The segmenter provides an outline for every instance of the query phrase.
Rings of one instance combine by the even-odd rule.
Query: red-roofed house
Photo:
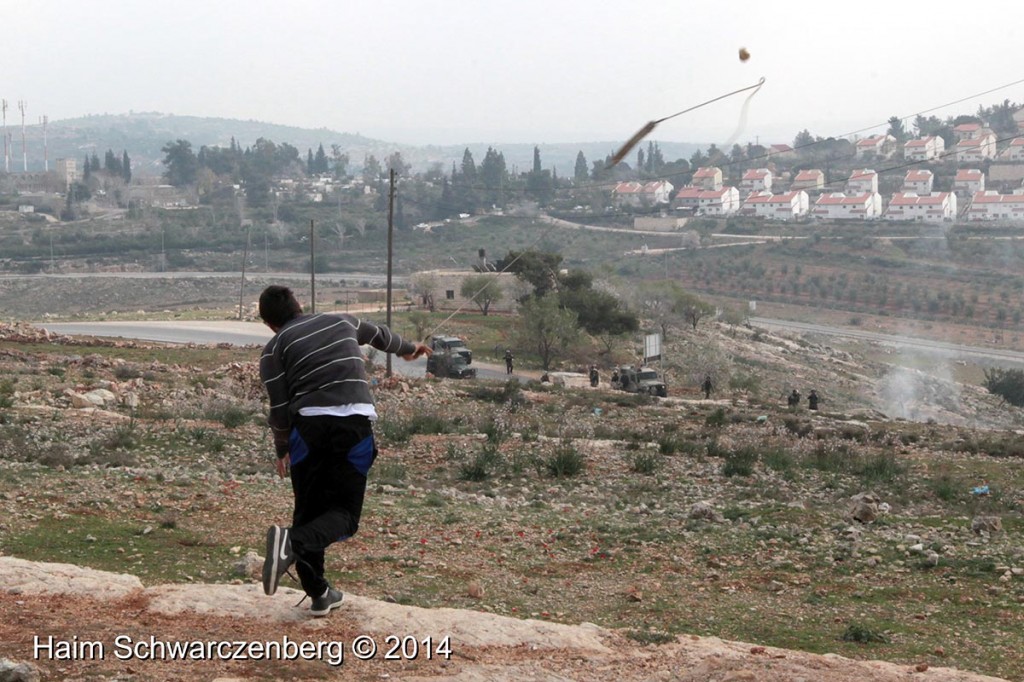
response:
[[[1016,194],[1004,195],[990,190],[976,193],[972,198],[967,214],[968,220],[986,220],[1009,219],[1024,220],[1024,195]]]
[[[694,174],[692,180],[692,185],[708,190],[716,191],[722,189],[723,185],[723,174],[720,168],[714,167],[700,167]]]
[[[925,161],[939,158],[945,151],[945,143],[942,137],[935,136],[930,136],[912,140],[910,140],[904,144],[904,156],[907,161]]]
[[[973,123],[966,123],[955,126],[953,130],[956,143],[967,139],[979,138],[990,134],[994,134],[991,129],[981,124]]]
[[[819,191],[824,188],[825,178],[823,171],[816,169],[809,169],[798,172],[791,185],[791,190],[802,190]]]
[[[953,182],[953,192],[961,196],[970,197],[979,192],[984,191],[985,187],[985,177],[983,172],[978,169],[962,169],[957,172]]]
[[[613,191],[613,198],[621,205],[626,204],[634,206],[669,204],[671,193],[674,188],[672,184],[663,180],[643,184],[634,181],[618,183]]]
[[[811,212],[812,217],[822,219],[875,219],[881,214],[882,204],[881,196],[876,192],[851,195],[849,196],[843,193],[824,193],[817,199]]]
[[[767,151],[767,155],[770,159],[771,157],[786,158],[791,157],[795,155],[795,151],[789,144],[772,144]]]
[[[1014,113],[1012,117],[1017,125],[1018,131],[1024,132],[1024,107]]]
[[[935,222],[951,221],[957,216],[957,199],[954,193],[947,192],[931,193],[927,195],[919,195],[911,192],[895,194],[889,204],[884,216],[885,220],[898,221],[912,221]]]
[[[878,189],[878,179],[877,174],[874,170],[868,169],[853,170],[847,184],[846,193],[851,195],[869,193],[877,193]]]
[[[859,140],[855,144],[855,156],[859,158],[871,153],[880,158],[887,158],[891,156],[896,148],[896,138],[887,134],[872,136]]]
[[[772,188],[772,182],[773,178],[771,170],[765,168],[749,169],[744,173],[740,183],[739,189],[741,193],[758,192],[765,191],[770,192]]]
[[[995,157],[996,149],[996,137],[992,134],[988,134],[980,137],[969,138],[959,141],[955,147],[956,159],[958,163],[979,163],[987,159],[991,159]]]
[[[999,155],[1001,160],[1017,162],[1024,161],[1024,138],[1014,138],[1006,149]]]
[[[673,202],[674,208],[687,208],[704,215],[728,215],[734,213],[739,209],[740,199],[738,190],[734,187],[724,187],[718,190],[706,190],[699,187],[687,186],[680,189]]]
[[[932,192],[934,177],[932,171],[921,169],[911,169],[906,173],[903,184],[903,192],[913,193],[920,196],[928,195]]]
[[[770,192],[764,191],[751,193],[744,202],[740,212],[772,220],[791,220],[807,214],[809,207],[809,198],[806,192],[799,190],[775,195]]]

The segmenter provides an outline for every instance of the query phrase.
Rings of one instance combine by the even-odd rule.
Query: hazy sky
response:
[[[624,3],[589,0],[332,0],[179,0],[161,3],[138,0],[0,0],[4,39],[0,43],[0,97],[9,100],[8,121],[20,121],[15,102],[27,100],[27,121],[143,111],[248,119],[349,132],[409,144],[489,142],[540,143],[623,140],[645,123],[766,78],[765,85],[752,101],[740,141],[788,142],[805,126],[817,135],[840,135],[1024,79],[1020,50],[1024,3],[1000,3],[1000,11],[949,0],[926,2],[865,1],[860,3],[651,0]],[[653,138],[682,142],[725,142],[736,130],[743,100],[743,94],[662,124]],[[1024,100],[1023,83],[934,113],[941,116],[975,111],[979,103]],[[753,56],[744,64],[737,57],[740,46]]]

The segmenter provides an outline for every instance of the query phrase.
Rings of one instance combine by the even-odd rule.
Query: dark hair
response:
[[[282,327],[288,322],[302,313],[302,309],[292,291],[287,287],[276,285],[270,285],[264,289],[259,298],[259,314],[262,320],[269,325],[276,328]]]

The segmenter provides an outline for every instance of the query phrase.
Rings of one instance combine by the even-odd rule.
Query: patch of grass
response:
[[[811,423],[797,418],[786,417],[783,422],[785,428],[788,432],[800,437],[806,437],[812,432],[813,428]]]
[[[124,517],[108,518],[89,514],[78,514],[72,526],[65,519],[43,518],[35,526],[23,533],[5,539],[5,552],[27,560],[69,563],[119,573],[133,573],[146,576],[148,580],[164,582],[182,582],[203,572],[209,581],[225,581],[231,578],[231,558],[226,551],[210,551],[205,539],[207,534],[178,528],[177,524],[168,527],[162,523],[146,532],[145,523]],[[201,547],[203,551],[187,549]]]
[[[232,429],[239,427],[249,421],[251,416],[250,412],[236,405],[226,403],[214,407],[209,414],[210,417],[219,421],[225,428]]]
[[[822,472],[841,473],[850,471],[857,462],[857,456],[846,444],[836,444],[829,442],[821,442],[806,455],[802,463],[808,467]]]
[[[138,447],[141,441],[137,431],[136,423],[133,420],[126,424],[118,425],[113,432],[103,439],[102,443],[103,447],[109,450],[132,450]]]

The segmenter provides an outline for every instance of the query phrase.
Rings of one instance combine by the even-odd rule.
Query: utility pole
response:
[[[310,312],[314,315],[316,311],[315,268],[315,241],[314,220],[310,218],[310,231],[309,235],[310,247],[310,287],[311,291],[310,300]]]
[[[269,272],[269,266],[268,235],[267,230],[265,227],[264,232],[265,269],[265,272]]]
[[[386,304],[386,324],[390,330],[392,323],[392,272],[393,250],[393,233],[395,190],[395,171],[392,167],[389,171],[389,198],[387,248]],[[386,377],[392,377],[392,353],[387,353],[386,358]]]

